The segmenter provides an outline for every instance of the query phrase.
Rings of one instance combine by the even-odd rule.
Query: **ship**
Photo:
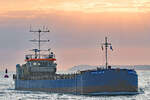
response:
[[[97,69],[92,69],[88,70],[78,71],[76,73],[64,74],[60,74],[56,73],[57,71],[57,67],[56,58],[54,52],[50,49],[49,48],[47,54],[42,54],[41,51],[42,51],[40,47],[42,41],[43,42],[49,42],[49,40],[41,40],[40,36],[43,31],[43,33],[50,32],[49,30],[42,30],[40,29],[36,31],[30,30],[30,32],[38,33],[38,37],[39,36],[37,40],[30,40],[33,42],[38,42],[38,49],[34,49],[31,51],[35,52],[33,54],[29,54],[25,56],[25,64],[17,64],[16,67],[16,72],[13,76],[15,83],[15,89],[17,90],[38,91],[42,91],[52,93],[63,93],[81,95],[105,95],[132,94],[137,94],[138,92],[138,77],[137,72],[133,69],[129,69],[113,68],[109,65],[108,64],[108,58],[107,56],[108,48],[109,46],[112,50],[112,44],[108,43],[108,39],[109,38],[105,37],[105,42],[101,44],[102,46],[102,50],[105,49],[106,59],[106,63],[105,68],[98,67]]]

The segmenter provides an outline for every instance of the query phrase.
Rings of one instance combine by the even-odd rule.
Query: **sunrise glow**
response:
[[[150,11],[150,4],[149,0],[91,0],[93,1],[89,0],[60,0],[27,0],[23,1],[17,0],[10,1],[12,0],[3,0],[5,1],[1,1],[0,8],[1,12],[10,11],[14,11],[35,10],[43,10],[48,11],[52,9],[55,10],[72,11],[92,12],[104,12],[108,11],[109,12],[113,11],[126,12],[146,12]]]
[[[58,70],[65,70],[70,68],[76,65],[84,64],[95,65],[99,65],[104,64],[104,57],[99,45],[103,41],[105,36],[107,35],[113,44],[115,50],[112,52],[110,52],[110,60],[109,58],[111,64],[122,64],[126,65],[131,64],[149,64],[150,54],[146,52],[150,49],[149,43],[150,43],[150,7],[150,0],[2,0],[0,4],[0,46],[1,44],[0,54],[4,56],[0,58],[1,65],[7,63],[11,70],[15,69],[15,65],[18,63],[24,63],[24,58],[25,50],[31,49],[33,48],[31,44],[27,41],[30,40],[33,34],[29,34],[29,26],[32,25],[36,27],[38,25],[46,25],[51,31],[47,38],[52,41],[49,45],[56,53],[57,60],[58,64]],[[141,54],[140,57],[137,57],[138,54]],[[126,57],[131,56],[130,59]],[[6,62],[9,60],[9,63]]]

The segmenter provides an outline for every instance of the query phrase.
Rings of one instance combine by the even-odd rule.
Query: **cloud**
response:
[[[133,45],[138,46],[138,44],[147,44],[148,39],[149,35],[150,22],[149,21],[150,13],[141,13],[143,12],[137,13],[125,13],[120,12],[112,13],[94,13],[88,14],[90,13],[76,12],[72,12],[60,11],[52,10],[48,12],[38,11],[29,11],[31,12],[25,11],[14,11],[2,14],[1,15],[0,19],[1,25],[0,23],[1,33],[5,33],[3,37],[11,36],[13,34],[14,38],[18,33],[18,37],[22,33],[24,37],[28,31],[30,24],[34,26],[35,25],[45,25],[49,26],[52,32],[53,36],[58,37],[53,40],[59,41],[60,42],[55,42],[61,47],[66,45],[63,44],[75,44],[73,45],[79,47],[81,43],[81,48],[84,44],[85,46],[90,45],[94,45],[94,44],[97,40],[102,39],[107,34],[116,40],[116,39],[123,38],[119,40],[123,43],[126,43],[123,41],[128,40],[125,45]],[[87,43],[83,42],[87,40]],[[7,34],[9,33],[10,35]]]
[[[36,27],[37,26],[47,25],[51,32],[47,35],[45,34],[43,38],[50,39],[51,41],[47,47],[51,47],[56,53],[56,56],[58,60],[58,68],[62,69],[66,69],[72,66],[82,64],[105,64],[100,61],[105,59],[99,58],[103,53],[99,54],[100,46],[101,43],[104,42],[104,37],[108,35],[110,43],[111,41],[115,50],[114,54],[119,56],[112,56],[112,64],[128,64],[128,62],[135,65],[137,59],[138,64],[149,64],[149,59],[148,61],[149,56],[147,53],[150,47],[149,45],[149,41],[150,33],[149,35],[150,23],[149,19],[150,17],[150,13],[138,12],[130,13],[132,12],[97,12],[87,13],[80,11],[68,11],[56,10],[52,9],[48,11],[39,10],[37,11],[33,10],[27,11],[29,10],[19,11],[12,11],[1,13],[0,20],[0,41],[1,49],[0,53],[4,55],[0,57],[0,64],[7,63],[10,59],[11,61],[8,66],[15,69],[15,64],[20,63],[24,63],[24,51],[37,47],[32,45],[27,41],[36,36],[32,33],[29,33],[29,28],[30,24]],[[130,55],[132,55],[132,59],[126,58]],[[141,57],[137,57],[139,53]],[[5,56],[5,59],[2,57]]]
[[[19,0],[6,0],[1,2],[0,6],[1,12],[12,11],[18,11],[29,10],[27,11],[34,10],[43,10],[47,11],[51,9],[57,10],[68,11],[80,11],[88,13],[95,12],[114,12],[118,11],[123,12],[149,12],[150,10],[149,6],[150,8],[149,1],[147,0],[120,0],[122,1],[116,0],[118,1],[110,0],[75,0],[56,0],[27,0],[23,1]]]

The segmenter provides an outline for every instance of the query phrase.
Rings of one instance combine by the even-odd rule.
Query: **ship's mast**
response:
[[[112,43],[108,43],[108,39],[109,38],[105,37],[105,43],[102,43],[102,49],[103,51],[103,46],[105,46],[105,57],[106,61],[105,64],[107,70],[108,67],[108,48],[110,45],[110,49],[113,50],[111,44]]]
[[[41,40],[41,33],[44,32],[42,33],[50,32],[50,31],[46,29],[45,31],[43,27],[43,30],[39,29],[40,30],[31,30],[30,28],[30,32],[38,33],[38,40],[29,40],[32,42],[38,42],[38,49],[33,49],[33,51],[38,52],[39,52],[39,58],[40,60],[40,56],[41,46],[41,42],[49,42],[49,40]]]

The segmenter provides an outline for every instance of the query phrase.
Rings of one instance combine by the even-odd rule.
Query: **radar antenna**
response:
[[[110,47],[110,48],[113,52],[113,49],[111,43],[108,43],[108,39],[109,38],[105,37],[105,43],[102,43],[101,48],[102,46],[102,51],[104,49],[103,46],[105,46],[105,53],[106,65],[106,69],[108,69],[108,47]]]
[[[42,31],[44,33],[50,32],[46,27],[46,30],[44,25],[43,28],[44,29],[32,30],[30,25],[30,32],[38,33],[38,40],[34,39],[35,40],[29,40],[32,42],[38,42],[38,49],[33,49],[34,52],[35,50],[35,55],[36,57],[38,51],[39,53],[39,58],[40,60],[40,56],[41,46],[41,42],[49,42],[49,40],[41,40],[41,35]]]

